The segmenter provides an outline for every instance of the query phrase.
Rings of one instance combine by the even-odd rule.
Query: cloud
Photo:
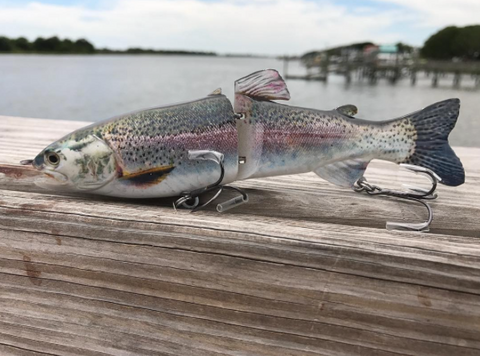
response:
[[[466,26],[464,25],[479,24],[480,0],[425,0],[421,1],[415,0],[378,0],[379,2],[395,4],[407,9],[416,19],[416,25],[420,27],[443,27],[449,25]]]
[[[466,14],[445,0],[438,0],[446,5],[453,17],[447,17],[447,10],[440,9],[436,2],[419,2],[412,0],[382,0],[361,4],[357,2],[334,2],[326,0],[238,0],[216,1],[184,0],[107,0],[93,7],[81,2],[66,5],[37,2],[12,3],[2,6],[0,13],[0,33],[9,36],[26,36],[31,39],[38,36],[83,37],[89,39],[98,47],[125,48],[135,46],[164,49],[209,50],[226,53],[298,54],[310,50],[359,41],[370,40],[383,43],[403,41],[421,45],[430,28],[450,24],[452,20],[464,25],[480,10],[474,0],[458,0],[471,12]],[[428,28],[415,33],[415,28],[420,26]],[[387,2],[396,6],[381,6]]]

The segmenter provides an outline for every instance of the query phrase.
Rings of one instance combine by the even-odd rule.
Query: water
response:
[[[74,56],[0,55],[0,115],[88,121],[97,121],[130,111],[201,98],[220,86],[229,98],[233,99],[233,80],[257,70],[267,68],[283,69],[283,63],[277,59],[259,58],[239,58],[176,56],[133,56],[119,55]],[[480,147],[480,121],[478,117],[480,90],[475,90],[472,78],[464,78],[459,89],[452,88],[452,78],[441,78],[439,88],[432,88],[429,78],[419,78],[416,86],[411,86],[408,80],[403,80],[393,85],[381,79],[375,86],[355,79],[347,86],[343,77],[330,75],[328,83],[291,80],[287,82],[292,96],[289,104],[320,109],[329,109],[345,104],[356,104],[359,109],[358,117],[373,120],[390,119],[417,110],[434,102],[457,96],[462,102],[461,115],[449,139],[453,145]],[[303,72],[297,63],[291,62],[288,69],[291,74]]]

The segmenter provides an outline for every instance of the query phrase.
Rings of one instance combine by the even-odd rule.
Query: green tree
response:
[[[41,37],[37,38],[33,43],[33,47],[36,52],[59,52],[60,50],[61,42],[59,38],[55,36],[45,39]]]
[[[55,36],[53,37],[47,38],[44,43],[44,47],[46,51],[51,52],[57,52],[60,50],[61,42],[59,38]]]
[[[34,41],[32,46],[34,51],[38,52],[42,52],[45,51],[44,42],[45,44],[45,39],[41,37],[39,37]]]
[[[452,44],[452,50],[457,57],[462,57],[468,59],[480,59],[480,24],[475,26],[467,26],[461,29],[458,36],[457,36]]]
[[[74,44],[74,52],[77,53],[87,54],[94,53],[95,51],[95,49],[93,45],[85,39],[78,39]]]
[[[10,39],[6,37],[1,36],[0,39],[0,52],[11,52],[13,48],[13,46]]]
[[[415,48],[411,46],[401,42],[398,42],[396,45],[399,53],[412,53],[414,49]]]
[[[461,28],[453,26],[446,27],[430,37],[425,43],[421,51],[421,55],[426,58],[447,60],[456,57],[467,59],[480,59],[480,25],[474,25]]]
[[[435,59],[450,59],[456,55],[452,50],[452,45],[454,42],[459,30],[456,26],[450,26],[441,30],[435,34],[430,37],[425,43],[421,50],[421,54],[423,57]]]
[[[62,40],[57,49],[58,52],[63,53],[74,53],[75,51],[75,46],[74,42],[69,39],[66,39]]]
[[[12,40],[15,50],[22,52],[27,52],[31,50],[32,46],[32,45],[27,39],[23,37],[19,37],[19,38]]]

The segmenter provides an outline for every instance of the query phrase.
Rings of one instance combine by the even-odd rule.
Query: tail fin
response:
[[[459,114],[460,104],[460,99],[449,99],[431,105],[422,110],[406,116],[416,129],[417,138],[415,144],[414,152],[401,163],[407,163],[421,166],[430,169],[442,178],[442,183],[451,186],[457,186],[463,184],[465,179],[465,173],[461,162],[448,143],[448,136],[455,125]]]

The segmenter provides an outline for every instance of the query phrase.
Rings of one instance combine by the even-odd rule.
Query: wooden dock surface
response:
[[[467,172],[466,184],[455,188],[440,186],[438,200],[432,203],[435,215],[430,234],[385,231],[385,221],[419,221],[425,218],[423,207],[392,199],[362,195],[332,185],[311,174],[244,181],[238,184],[250,194],[250,203],[220,215],[212,208],[192,214],[184,210],[174,212],[171,200],[131,200],[58,194],[38,188],[33,184],[36,174],[32,169],[18,165],[19,160],[32,158],[48,144],[86,123],[0,117],[0,355],[236,355],[286,356],[291,355],[363,355],[367,356],[408,355],[480,355],[480,148],[456,148]],[[373,162],[365,174],[370,181],[385,186],[424,181],[392,164]]]

